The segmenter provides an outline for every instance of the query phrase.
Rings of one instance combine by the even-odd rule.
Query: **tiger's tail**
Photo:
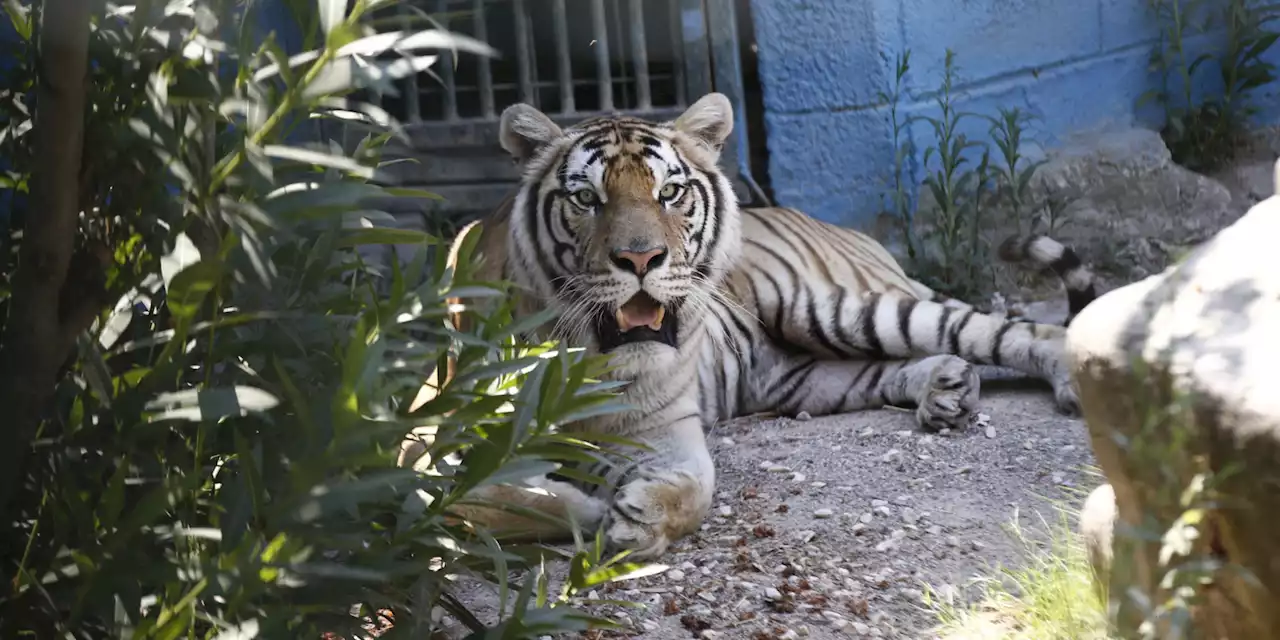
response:
[[[1097,297],[1094,274],[1073,249],[1045,235],[1013,235],[1001,243],[998,250],[999,257],[1005,262],[1028,265],[1038,269],[1048,269],[1058,276],[1066,289],[1068,304],[1068,314],[1064,324],[1069,326],[1075,316]]]

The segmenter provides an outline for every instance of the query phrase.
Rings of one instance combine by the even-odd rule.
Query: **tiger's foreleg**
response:
[[[473,526],[483,528],[493,535],[511,540],[528,541],[532,540],[551,542],[565,539],[572,535],[571,523],[576,523],[581,530],[593,533],[604,520],[609,507],[605,501],[587,494],[570,484],[539,476],[528,480],[528,487],[506,484],[488,485],[478,488],[450,507],[451,514]],[[540,513],[543,517],[528,514],[530,511]]]
[[[785,415],[796,415],[803,411],[815,416],[835,414],[882,407],[887,405],[916,407],[917,420],[921,427],[934,432],[943,428],[960,429],[967,425],[979,399],[980,380],[973,366],[962,358],[952,355],[936,355],[920,359],[894,360],[839,361],[818,359],[810,356],[786,356],[756,378],[754,396]]]
[[[704,436],[700,417],[692,415],[676,421],[658,437],[645,443],[653,448],[620,482],[610,509],[606,537],[611,546],[632,550],[631,558],[641,560],[659,557],[675,541],[699,529],[711,506],[715,481],[715,470]]]

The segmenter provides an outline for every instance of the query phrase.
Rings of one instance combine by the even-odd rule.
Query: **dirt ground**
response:
[[[1034,536],[1058,516],[1048,499],[1078,507],[1082,494],[1100,482],[1087,468],[1092,463],[1083,422],[1056,414],[1049,391],[1033,381],[1007,379],[985,382],[980,419],[966,431],[931,436],[917,428],[912,412],[890,409],[811,419],[743,419],[719,426],[709,436],[718,471],[716,503],[701,532],[680,542],[662,561],[671,568],[658,575],[618,583],[585,596],[582,607],[627,623],[627,628],[602,637],[687,638],[926,638],[937,620],[925,601],[925,592],[966,601],[979,595],[973,579],[993,574],[997,565],[1018,563],[1023,551],[1005,527],[1016,520]],[[636,602],[640,607],[591,606],[596,598]],[[472,603],[488,599],[482,587],[468,594]]]

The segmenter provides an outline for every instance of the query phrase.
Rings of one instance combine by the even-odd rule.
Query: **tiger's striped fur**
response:
[[[1050,382],[1060,409],[1074,413],[1079,407],[1063,358],[1063,327],[1005,320],[964,306],[934,302],[930,289],[911,279],[880,244],[860,232],[829,225],[786,207],[739,209],[731,185],[717,167],[719,149],[734,125],[729,101],[710,93],[671,123],[655,123],[624,117],[597,118],[564,130],[531,106],[515,105],[502,115],[502,144],[525,168],[519,191],[499,212],[459,236],[479,232],[490,276],[513,280],[539,305],[557,305],[562,316],[549,333],[589,352],[609,351],[617,379],[630,381],[623,398],[635,410],[565,426],[569,430],[605,432],[643,442],[652,450],[635,452],[629,463],[587,470],[609,480],[608,487],[585,486],[561,479],[537,479],[540,487],[525,504],[555,496],[554,512],[589,526],[603,525],[610,544],[633,549],[636,558],[651,558],[699,526],[711,504],[715,475],[703,429],[720,420],[763,411],[816,416],[893,405],[914,406],[919,423],[929,430],[965,427],[977,404],[980,383],[972,363],[1004,365]],[[459,513],[495,527],[541,535],[566,533],[464,509]]]

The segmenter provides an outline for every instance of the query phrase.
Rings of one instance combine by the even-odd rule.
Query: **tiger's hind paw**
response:
[[[1059,411],[1069,417],[1077,418],[1082,415],[1082,411],[1079,398],[1070,377],[1053,383],[1055,400],[1055,403]]]
[[[977,406],[980,389],[980,377],[972,365],[959,357],[948,357],[931,372],[929,384],[919,402],[916,413],[918,422],[923,429],[930,431],[949,429],[958,430],[967,427]]]

